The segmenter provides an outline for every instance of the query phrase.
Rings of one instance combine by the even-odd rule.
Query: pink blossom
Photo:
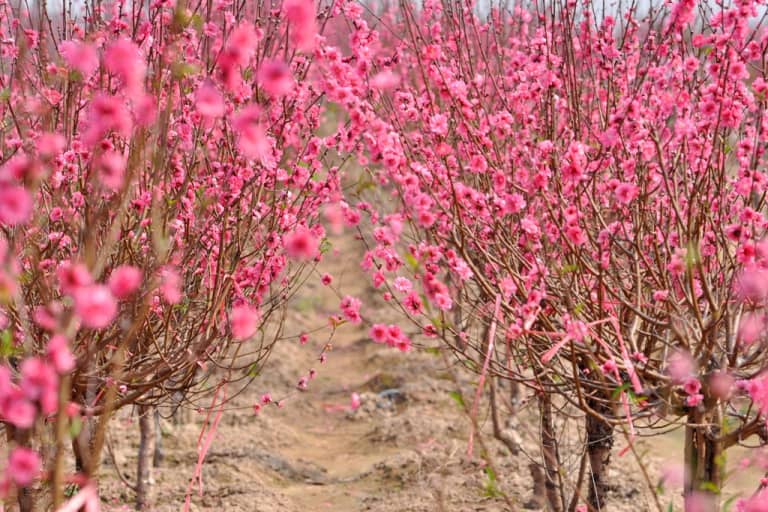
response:
[[[56,271],[60,286],[62,292],[66,294],[72,294],[77,290],[83,287],[93,284],[93,279],[86,266],[80,263],[67,262],[63,262]]]
[[[159,290],[162,297],[168,304],[178,304],[182,298],[182,292],[181,288],[182,284],[182,279],[177,269],[171,266],[167,266],[162,269],[160,276],[161,280]]]
[[[83,135],[84,142],[90,146],[94,145],[108,132],[113,131],[123,137],[129,137],[133,128],[133,121],[123,99],[117,97],[100,94],[95,97],[91,102],[88,114],[88,121],[89,125],[87,130]]]
[[[20,382],[20,387],[29,400],[39,402],[41,409],[44,414],[51,414],[56,410],[58,403],[58,377],[55,368],[39,357],[32,357],[24,360],[21,365],[20,370],[21,377]]]
[[[355,410],[359,408],[361,404],[361,398],[359,394],[355,392],[354,391],[351,395],[350,400],[350,408],[351,410]]]
[[[230,316],[230,325],[233,338],[239,341],[244,341],[252,337],[257,331],[260,325],[260,315],[259,310],[252,306],[246,304],[233,307]]]
[[[84,326],[93,329],[102,329],[110,325],[114,319],[117,313],[117,303],[109,288],[103,285],[95,284],[88,286],[80,287],[74,292],[75,304],[75,311],[80,318]]]
[[[445,136],[448,132],[448,117],[443,114],[435,114],[430,118],[429,127],[431,132],[437,135]]]
[[[764,301],[768,295],[768,270],[760,268],[750,267],[745,270],[741,275],[738,282],[738,291],[741,297],[747,300],[758,302]]]
[[[746,390],[750,397],[762,414],[768,413],[768,374],[765,373],[748,381],[739,381],[739,385]]]
[[[372,340],[377,343],[385,343],[388,338],[388,329],[386,325],[382,324],[374,324],[369,331],[369,335]]]
[[[675,488],[679,488],[683,486],[685,479],[685,468],[682,464],[674,463],[664,463],[662,471],[661,480],[666,487]]]
[[[266,91],[268,95],[274,98],[280,98],[289,94],[292,90],[294,86],[294,81],[289,68],[287,64],[280,60],[267,60],[260,65],[258,73],[257,79],[262,88]]]
[[[698,393],[701,389],[701,383],[697,378],[693,377],[689,377],[684,381],[683,385],[683,389],[686,394],[690,395],[694,395]]]
[[[728,399],[732,392],[735,380],[731,375],[724,371],[717,371],[711,375],[709,383],[709,388],[712,395],[720,400],[724,400]]]
[[[756,313],[745,313],[742,317],[739,325],[738,334],[739,340],[746,345],[750,345],[754,343],[763,336],[765,329],[765,319],[764,315]]]
[[[21,390],[14,387],[11,391],[0,397],[0,416],[6,421],[19,428],[24,429],[31,428],[34,424],[37,411],[35,407],[24,395]]]
[[[31,484],[38,475],[41,465],[41,460],[39,454],[33,450],[25,447],[16,447],[11,452],[9,456],[7,470],[9,475],[18,486],[25,487]]]
[[[52,157],[62,153],[66,146],[66,140],[62,134],[46,132],[40,135],[40,136],[37,140],[37,148],[39,154],[45,157]]]
[[[603,373],[607,375],[612,374],[617,371],[618,368],[616,362],[612,359],[608,359],[601,365],[601,369]]]
[[[312,231],[308,228],[304,226],[298,226],[291,232],[283,236],[283,244],[287,255],[292,258],[300,260],[309,260],[316,257],[319,249],[319,241]]]
[[[140,93],[143,88],[143,82],[146,75],[146,63],[137,45],[132,41],[126,38],[122,38],[115,41],[109,45],[105,53],[105,66],[109,72],[113,73],[119,78],[129,94],[134,95]]]
[[[630,183],[621,183],[616,187],[615,192],[616,199],[621,203],[626,205],[633,201],[637,197],[638,193],[638,188],[634,185]]]
[[[386,70],[376,74],[376,75],[371,78],[370,83],[371,87],[381,90],[393,89],[399,85],[401,80],[399,75],[388,70]]]
[[[327,286],[331,284],[333,279],[331,275],[327,273],[324,273],[321,278],[321,281],[323,285]]]
[[[694,373],[694,362],[689,353],[682,351],[675,351],[668,359],[667,371],[675,383],[682,383]]]
[[[485,172],[488,167],[486,159],[482,155],[476,154],[471,157],[469,165],[469,170],[474,173],[480,174]]]
[[[195,96],[195,105],[198,112],[201,116],[209,118],[215,118],[222,117],[226,112],[226,106],[222,96],[215,86],[207,81],[198,87]]]
[[[129,297],[138,290],[142,282],[143,276],[141,269],[130,265],[121,265],[114,269],[109,277],[108,284],[110,290],[116,298],[123,300]]]
[[[415,292],[411,290],[403,300],[403,304],[409,314],[413,315],[417,315],[422,313],[423,304],[420,296]],[[450,306],[449,304],[444,304],[449,310]],[[438,305],[440,304],[438,301]]]
[[[407,293],[412,290],[413,286],[410,280],[404,277],[396,277],[393,282],[393,287],[397,290],[403,293]]]
[[[70,372],[75,366],[75,359],[69,348],[67,337],[58,334],[51,337],[47,346],[47,355],[56,371],[60,374],[64,374]]]
[[[259,37],[251,22],[243,21],[233,30],[227,42],[227,49],[233,53],[235,61],[239,66],[246,66],[255,53],[259,41]]]
[[[702,492],[696,491],[685,496],[684,510],[687,512],[709,512],[715,509],[712,495],[706,492]]]
[[[59,50],[64,60],[69,67],[78,71],[86,82],[95,72],[99,66],[99,58],[96,49],[90,44],[74,40],[63,41],[59,45]]]
[[[23,186],[4,183],[0,183],[0,224],[7,226],[14,226],[26,223],[30,218],[33,206],[32,199],[29,193]]]
[[[453,302],[449,294],[445,293],[438,293],[434,295],[434,300],[435,304],[439,309],[443,311],[447,311],[452,308]]]
[[[341,300],[340,306],[345,318],[349,321],[354,324],[360,323],[362,320],[360,316],[359,310],[362,304],[361,300],[348,295]]]
[[[254,159],[263,159],[269,155],[270,149],[270,145],[263,126],[259,120],[260,114],[260,109],[255,105],[245,108],[235,115],[232,121],[232,126],[238,135],[238,147],[246,157]]]
[[[284,13],[290,25],[290,37],[291,43],[295,45],[300,51],[313,51],[315,43],[315,37],[317,33],[317,24],[315,18],[315,9],[313,0],[285,0],[283,4]]]
[[[113,151],[107,151],[99,157],[98,170],[98,177],[102,184],[107,188],[113,190],[118,190],[122,187],[124,180],[124,176],[126,168],[126,162],[123,156]]]

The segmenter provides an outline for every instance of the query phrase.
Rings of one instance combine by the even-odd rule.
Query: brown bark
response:
[[[497,383],[495,378],[493,376],[489,379],[490,397],[490,402],[492,417],[493,434],[495,438],[504,444],[509,450],[511,455],[517,455],[520,450],[517,442],[502,428],[499,408],[500,409],[497,398]]]
[[[551,512],[562,512],[564,507],[559,490],[559,458],[557,450],[557,442],[554,431],[551,397],[548,393],[541,393],[538,398],[540,413],[542,453],[543,455],[545,472],[545,491],[548,507]]]
[[[587,502],[592,509],[600,511],[605,508],[608,483],[607,478],[607,468],[609,463],[614,440],[613,435],[613,427],[599,417],[589,413],[586,418],[587,453],[590,465],[590,473],[588,481],[589,490]],[[608,408],[604,403],[591,399],[589,405],[597,414],[607,414]]]
[[[685,434],[685,453],[686,465],[685,494],[686,498],[694,493],[699,493],[706,497],[703,512],[716,512],[719,508],[719,498],[723,480],[723,459],[724,449],[722,440],[717,439],[719,429],[715,426],[707,426],[713,423],[708,415],[695,410],[689,413]],[[701,500],[697,500],[696,510],[702,511]],[[686,499],[686,512],[691,504]]]
[[[150,510],[151,506],[152,475],[153,459],[155,451],[155,425],[154,406],[138,406],[139,416],[140,440],[137,468],[136,491],[136,510],[143,511]]]

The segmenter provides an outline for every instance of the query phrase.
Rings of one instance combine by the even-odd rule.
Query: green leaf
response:
[[[723,507],[723,512],[728,512],[730,511],[733,504],[738,497],[738,495],[736,495],[729,498],[724,502]]]
[[[612,393],[612,399],[615,400],[624,392],[628,390],[630,386],[630,383],[625,383],[615,389]]]
[[[497,485],[496,476],[494,472],[490,467],[491,466],[486,466],[484,469],[487,476],[487,480],[484,489],[484,495],[491,498],[501,496],[502,494]]]
[[[717,466],[723,468],[725,468],[726,464],[726,454],[724,453],[720,453],[720,454],[716,456],[714,461]]]
[[[720,493],[720,489],[717,485],[712,482],[708,481],[701,483],[701,490],[706,491],[712,492],[713,493],[718,494]]]
[[[331,242],[326,238],[324,238],[321,242],[319,250],[320,250],[321,254],[324,254],[331,250],[333,246]]]
[[[438,355],[440,355],[440,349],[437,347],[431,347],[424,349],[424,351],[429,354],[437,356]]]
[[[404,256],[406,262],[413,271],[417,270],[419,266],[419,263],[417,259],[411,254],[406,252]]]
[[[5,357],[9,357],[20,354],[22,351],[22,349],[14,344],[13,339],[12,333],[10,329],[6,329],[0,333],[0,356]]]
[[[72,420],[69,427],[69,434],[72,439],[76,438],[79,434],[82,428],[82,421],[79,417],[75,416]]]
[[[247,374],[250,377],[255,377],[259,376],[260,372],[259,368],[258,363],[253,363],[249,366]]]
[[[179,79],[183,79],[193,75],[200,71],[197,66],[184,62],[177,62],[172,65],[172,71],[173,77]]]
[[[689,270],[702,260],[701,259],[699,248],[699,243],[695,240],[691,240],[687,245],[685,258],[686,268]]]
[[[451,391],[450,390],[449,395],[459,406],[464,407],[465,403],[462,396],[460,392],[456,391]]]

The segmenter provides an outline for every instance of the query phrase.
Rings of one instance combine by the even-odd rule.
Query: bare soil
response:
[[[514,510],[523,510],[532,497],[533,484],[528,465],[541,460],[537,439],[538,419],[533,404],[507,420],[507,429],[520,440],[522,451],[513,457],[504,445],[493,439],[486,407],[481,409],[482,434],[497,470],[493,481],[476,445],[471,458],[467,456],[469,423],[455,399],[456,386],[446,369],[444,359],[432,351],[416,350],[407,354],[371,343],[363,326],[344,325],[336,332],[326,364],[319,364],[316,358],[327,337],[327,329],[313,334],[305,347],[294,340],[279,343],[257,381],[228,407],[203,467],[203,494],[193,493],[191,511],[383,511],[503,511],[511,508],[500,494],[505,492]],[[188,422],[161,421],[165,458],[154,472],[153,502],[157,511],[181,510],[197,458],[197,445],[204,414],[193,414]],[[119,470],[129,482],[135,480],[139,425],[129,410],[110,430],[116,461],[107,456],[102,471],[102,495],[106,510],[126,510],[135,497],[116,476]],[[318,271],[332,273],[336,290],[366,299],[363,314],[374,321],[396,321],[398,315],[373,294],[358,267],[359,255],[352,240],[336,239],[337,253],[328,255]],[[609,510],[628,511],[657,510],[633,454],[617,455],[625,444],[619,437],[610,468]],[[328,325],[327,316],[337,313],[339,297],[313,279],[295,300],[286,325],[287,332],[297,334]],[[679,438],[668,436],[661,440],[637,440],[635,447],[648,463],[651,485],[657,485],[661,470],[682,459]],[[563,471],[565,478],[576,475],[580,452],[569,453],[567,441],[563,449]],[[252,407],[266,391],[276,398],[286,397],[282,408],[267,407],[255,416]],[[470,398],[477,383],[472,375],[460,372],[460,388]],[[296,391],[296,382],[313,367],[318,373],[305,392]],[[659,498],[665,510],[672,499],[679,504],[679,491],[669,490]],[[352,391],[361,394],[361,406],[355,411],[341,409],[349,404]],[[574,426],[561,437],[574,440],[583,434]]]

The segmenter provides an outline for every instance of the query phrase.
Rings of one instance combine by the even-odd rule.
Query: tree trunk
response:
[[[541,434],[542,452],[544,461],[545,475],[545,488],[547,501],[550,512],[562,512],[564,506],[562,502],[559,490],[559,457],[557,451],[557,442],[554,431],[551,397],[548,393],[544,392],[539,395],[538,400],[539,404],[541,424]]]
[[[162,436],[162,430],[160,420],[160,415],[159,410],[156,406],[154,409],[155,435],[155,447],[153,457],[153,467],[157,468],[160,466],[164,458],[164,454]]]
[[[153,458],[155,453],[155,422],[154,407],[141,405],[138,407],[139,417],[140,439],[137,468],[136,491],[136,510],[143,511],[151,509],[151,495]]]
[[[586,421],[587,452],[590,465],[590,476],[588,480],[589,489],[587,502],[592,509],[599,511],[605,509],[607,486],[607,470],[614,441],[613,436],[613,426],[592,414],[587,414]],[[605,403],[595,400],[589,400],[587,405],[599,414],[607,414],[609,410]]]
[[[688,424],[685,431],[685,452],[686,466],[685,485],[686,511],[691,510],[706,512],[715,512],[719,510],[719,499],[723,481],[724,453],[722,443],[717,441],[718,430],[716,426],[709,427],[703,426],[711,423],[709,416],[698,411],[691,411],[688,417]]]

